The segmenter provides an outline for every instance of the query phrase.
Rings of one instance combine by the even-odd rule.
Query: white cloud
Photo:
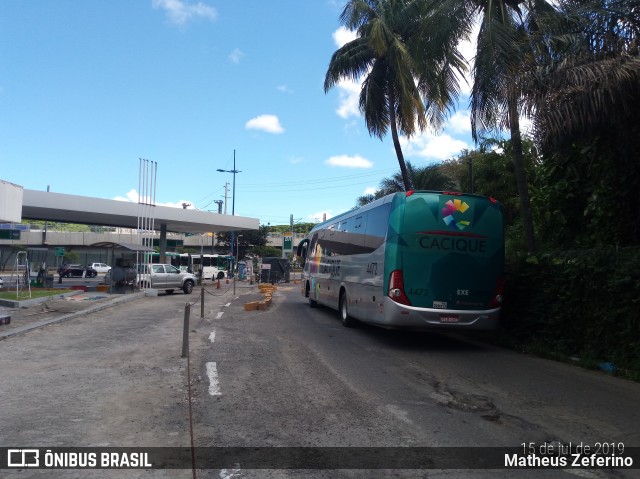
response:
[[[294,165],[299,164],[304,162],[304,158],[302,157],[291,157],[290,159],[289,157],[289,162]]]
[[[360,117],[359,102],[359,97],[361,89],[361,83],[350,80],[342,80],[337,85],[339,97],[339,106],[336,112],[341,118],[346,119],[352,116]]]
[[[376,193],[377,189],[378,188],[372,187],[368,187],[364,190],[363,195],[372,195]]]
[[[326,220],[327,219],[329,219],[334,215],[331,210],[325,210],[319,212],[308,215],[306,219],[307,219],[313,222],[322,222]]]
[[[260,130],[270,133],[279,134],[285,131],[281,125],[277,116],[273,115],[266,114],[264,115],[260,115],[250,120],[245,124],[245,128],[249,129],[253,129]]]
[[[452,137],[446,134],[435,135],[428,132],[423,132],[412,136],[410,140],[403,136],[400,137],[400,142],[403,150],[407,156],[415,156],[422,157],[436,161],[448,159],[459,155],[462,150],[472,148],[466,142]]]
[[[470,115],[469,111],[456,111],[454,115],[450,118],[449,118],[445,127],[446,129],[459,134],[468,134],[471,130]]]
[[[285,85],[281,85],[277,86],[277,90],[284,93],[293,93],[293,89],[292,91],[288,86],[289,85],[283,84]]]
[[[462,77],[458,76],[461,94],[467,96],[469,96],[471,92],[471,88],[473,84],[472,70],[477,49],[477,37],[479,33],[480,23],[476,22],[468,39],[461,42],[457,47],[467,62],[469,69]]]
[[[139,199],[139,194],[136,189],[132,189],[123,196],[118,196],[112,199],[118,201],[122,201],[129,202],[138,203]],[[183,203],[189,204],[188,209],[193,209],[192,202],[188,200],[180,200],[176,202],[160,203],[156,203],[156,206],[162,206],[178,208],[183,208]]]
[[[335,43],[339,48],[343,46],[347,43],[356,39],[357,37],[357,31],[350,30],[343,26],[342,26],[332,34]]]
[[[358,155],[353,156],[343,155],[338,156],[334,156],[325,161],[325,164],[334,167],[361,168],[369,168],[373,167],[373,163],[371,161],[364,158]]]
[[[172,23],[179,25],[183,25],[195,18],[204,18],[212,21],[217,19],[218,14],[216,9],[201,2],[194,3],[188,3],[182,0],[152,0],[152,8],[164,10]]]
[[[240,49],[236,48],[229,54],[229,59],[234,63],[238,64],[244,56],[244,54]]]
[[[138,193],[135,189],[131,189],[130,191],[126,193],[125,197],[119,196],[112,199],[119,201],[132,202],[138,202],[139,197]]]
[[[356,81],[349,79],[342,79],[335,85],[338,91],[338,97],[339,105],[336,111],[341,118],[346,119],[352,116],[360,117],[359,102],[359,97],[361,89],[361,81]],[[341,26],[338,30],[334,31],[332,35],[335,43],[338,48],[358,37],[356,32]]]

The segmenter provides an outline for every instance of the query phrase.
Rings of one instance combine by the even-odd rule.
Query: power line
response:
[[[373,172],[333,177],[330,177],[322,179],[312,179],[313,183],[324,183],[334,181],[347,181],[353,178],[359,178],[383,175],[391,171],[396,171],[398,168],[389,168],[391,169],[378,170]],[[283,186],[292,186],[309,184],[309,179],[290,182],[264,183],[264,182],[252,184],[243,183],[243,187],[260,186],[268,186],[272,185]]]

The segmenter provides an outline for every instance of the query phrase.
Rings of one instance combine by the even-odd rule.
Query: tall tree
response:
[[[407,172],[410,181],[416,190],[422,190],[443,191],[459,189],[457,182],[449,175],[447,171],[438,164],[434,164],[421,167],[415,167],[409,162],[407,162]],[[362,206],[394,192],[405,191],[402,176],[400,171],[391,177],[383,178],[380,183],[378,189],[374,194],[361,196],[357,200],[357,206]]]
[[[637,112],[640,108],[640,0],[563,0],[557,2],[558,15],[547,16],[541,33],[532,37],[538,55],[516,82],[522,90],[526,108],[534,119],[536,138],[544,157],[539,195],[546,203],[545,213],[548,217],[542,223],[545,237],[561,246],[580,244],[597,245],[621,245],[640,244],[640,125]]]
[[[558,14],[545,18],[544,30],[534,38],[538,46],[538,51],[544,51],[545,55],[537,55],[530,67],[523,71],[518,81],[526,101],[526,110],[534,119],[539,142],[546,146],[562,146],[586,138],[591,138],[608,128],[623,128],[636,119],[640,100],[640,0],[564,0],[558,3]]]
[[[476,41],[477,45],[473,69],[473,83],[471,95],[471,118],[472,136],[477,143],[484,134],[505,128],[509,129],[513,152],[513,160],[522,216],[526,248],[529,252],[535,250],[535,238],[528,189],[528,184],[524,164],[520,126],[521,92],[514,80],[533,54],[529,36],[539,28],[538,16],[552,12],[554,8],[545,0],[434,0],[432,4],[435,11],[431,18],[435,25],[446,24],[451,38],[464,39],[476,21],[480,26]]]
[[[449,41],[427,41],[437,29],[430,29],[427,20],[429,16],[428,2],[421,0],[348,0],[339,18],[342,25],[357,32],[357,38],[338,49],[332,56],[325,79],[324,88],[326,93],[342,79],[358,80],[364,75],[359,101],[359,106],[370,134],[382,139],[390,128],[405,191],[412,188],[399,139],[399,131],[408,137],[430,125],[437,128],[442,124],[449,108],[457,97],[458,87],[454,77],[466,67],[456,48],[456,43]]]

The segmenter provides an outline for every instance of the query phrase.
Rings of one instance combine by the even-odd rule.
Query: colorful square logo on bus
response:
[[[472,209],[469,204],[462,200],[458,199],[450,199],[442,198],[441,203],[446,200],[442,209],[442,218],[445,224],[451,229],[457,231],[461,231],[468,227],[471,223],[469,219],[472,217]]]

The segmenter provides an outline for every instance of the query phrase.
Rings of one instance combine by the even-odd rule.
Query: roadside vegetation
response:
[[[336,51],[330,61],[325,81],[326,91],[343,79],[362,79],[360,107],[371,135],[382,138],[390,129],[400,166],[398,174],[383,180],[375,194],[357,199],[359,206],[391,192],[411,189],[458,190],[492,196],[504,204],[506,225],[506,290],[502,330],[484,337],[519,350],[600,369],[640,381],[640,122],[637,113],[640,107],[639,0],[447,0],[438,2],[401,0],[348,0],[339,21],[359,37]],[[470,102],[472,134],[478,148],[438,165],[418,166],[405,161],[397,137],[399,131],[408,137],[425,128],[438,129],[460,93],[452,72],[462,73],[469,67],[473,80]],[[462,63],[456,44],[478,30],[474,66]],[[533,126],[526,136],[520,132],[520,122],[525,116]]]

